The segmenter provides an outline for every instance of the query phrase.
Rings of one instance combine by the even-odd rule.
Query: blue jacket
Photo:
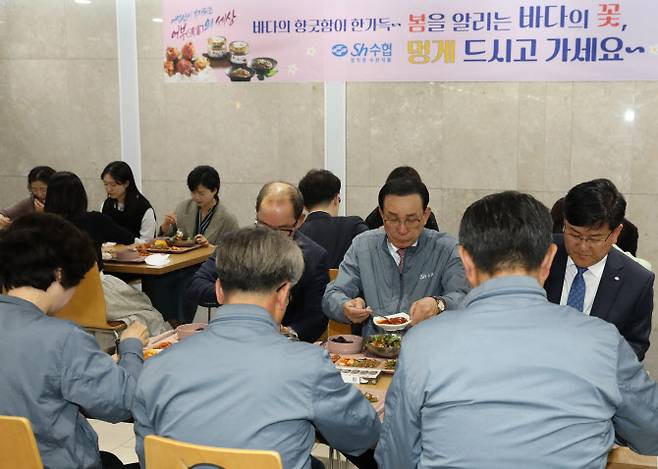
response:
[[[301,278],[291,291],[291,299],[281,324],[292,328],[296,331],[300,340],[313,343],[324,333],[327,327],[328,320],[322,311],[321,301],[326,286],[329,280],[328,275],[327,253],[323,248],[297,230],[293,238],[302,251],[304,262],[304,270]],[[216,266],[216,258],[213,254],[195,273],[186,291],[186,299],[195,304],[211,304],[216,302],[215,283],[218,277]]]
[[[406,250],[403,272],[399,272],[398,268],[388,248],[387,239],[384,228],[364,232],[354,239],[341,264],[337,278],[326,287],[322,303],[324,313],[332,319],[345,323],[349,323],[343,312],[343,304],[350,299],[361,296],[376,313],[384,315],[408,311],[412,303],[422,298],[430,296],[441,296],[446,300],[448,309],[453,309],[459,306],[461,300],[470,289],[465,277],[463,266],[457,252],[457,240],[447,233],[424,229],[421,233],[416,246]],[[364,324],[362,334],[366,336],[379,331],[370,318]]]
[[[658,388],[644,370],[630,347],[613,326],[597,318],[585,316],[574,309],[549,303],[543,290],[534,278],[510,276],[491,279],[472,290],[463,301],[463,310],[448,311],[415,327],[405,336],[397,369],[386,398],[384,426],[376,457],[382,469],[429,468],[528,469],[604,468],[616,433],[639,452],[658,454]]]
[[[260,307],[249,305],[223,305],[210,324],[209,328],[169,348],[148,361],[139,382],[133,410],[138,454],[143,465],[143,439],[145,435],[155,434],[191,443],[214,446],[279,451],[286,469],[310,469],[310,454],[315,438],[315,427],[334,448],[352,455],[359,455],[378,442],[380,423],[372,406],[353,385],[344,383],[325,351],[317,346],[301,342],[292,342],[279,333],[278,327],[269,313]]]
[[[108,355],[100,350],[94,337],[70,322],[47,316],[32,303],[18,298],[2,295],[0,299],[0,377],[0,414],[26,417],[30,420],[45,467],[54,469],[101,468],[97,436],[81,411],[90,417],[115,423],[129,418],[136,382],[142,367],[142,343],[136,339],[123,340],[119,346],[121,357],[118,367]]]

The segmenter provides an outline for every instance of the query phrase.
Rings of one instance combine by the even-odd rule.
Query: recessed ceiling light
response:
[[[626,122],[634,122],[635,118],[635,111],[633,110],[627,110],[624,115],[624,118]]]
[[[162,23],[163,21],[163,19],[161,18],[152,18],[152,22],[157,23]]]
[[[74,0],[75,3],[83,5],[91,4],[93,2],[90,0]]]

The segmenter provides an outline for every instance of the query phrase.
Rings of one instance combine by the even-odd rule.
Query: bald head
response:
[[[280,181],[276,181],[265,184],[258,193],[256,204],[256,212],[259,213],[263,207],[283,209],[289,207],[292,209],[292,214],[295,220],[299,219],[302,214],[304,205],[302,196],[299,190],[293,185],[289,183]]]

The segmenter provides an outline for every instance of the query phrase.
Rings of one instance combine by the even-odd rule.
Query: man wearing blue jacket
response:
[[[531,196],[510,191],[485,197],[471,205],[464,214],[460,230],[460,251],[467,277],[474,288],[464,299],[461,309],[447,312],[412,329],[405,337],[394,378],[386,396],[385,419],[376,455],[380,469],[395,469],[440,467],[489,469],[604,468],[616,435],[638,452],[658,455],[658,387],[648,376],[629,345],[614,326],[598,318],[585,316],[572,307],[550,304],[542,287],[557,249],[551,238],[551,218],[547,208]]]
[[[465,278],[462,264],[457,253],[457,240],[445,232],[439,232],[423,228],[431,212],[429,206],[429,192],[421,181],[411,178],[389,180],[381,189],[379,195],[379,206],[384,222],[383,228],[362,233],[354,239],[341,264],[336,280],[328,285],[325,291],[322,304],[324,313],[332,319],[345,323],[360,325],[364,336],[376,332],[378,328],[373,323],[371,314],[385,315],[407,311],[412,320],[412,324],[416,324],[445,310],[456,308],[469,288]]]
[[[275,450],[280,453],[285,469],[309,469],[315,466],[311,453],[317,429],[331,446],[351,456],[361,455],[376,444],[381,426],[374,409],[355,386],[344,382],[324,349],[308,343],[289,340],[278,331],[286,310],[291,289],[301,277],[304,266],[302,252],[293,240],[265,227],[250,227],[227,234],[218,244],[216,294],[221,306],[208,328],[150,359],[139,381],[133,410],[135,425],[137,454],[144,465],[143,438],[150,433],[198,444],[234,448]]]

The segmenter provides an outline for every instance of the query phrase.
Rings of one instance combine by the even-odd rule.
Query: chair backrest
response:
[[[330,281],[334,281],[336,278],[338,273],[338,269],[332,268],[333,269],[329,269],[329,279]]]
[[[77,288],[73,296],[63,309],[56,313],[55,317],[72,321],[84,328],[90,329],[109,330],[118,330],[125,327],[125,323],[121,322],[116,322],[108,323],[106,316],[106,304],[99,271],[98,267],[95,263],[94,266],[87,272]]]
[[[227,469],[283,469],[279,453],[274,451],[233,449],[206,446],[192,444],[154,435],[146,435],[144,443],[146,469],[185,469],[198,464],[211,464]]]
[[[652,469],[658,467],[658,460],[656,456],[647,456],[638,454],[626,447],[616,447],[608,454],[608,466],[613,468],[617,467],[621,468]]]
[[[35,439],[29,420],[23,417],[5,416],[0,416],[0,469],[20,468],[23,469],[43,469],[43,466]]]

